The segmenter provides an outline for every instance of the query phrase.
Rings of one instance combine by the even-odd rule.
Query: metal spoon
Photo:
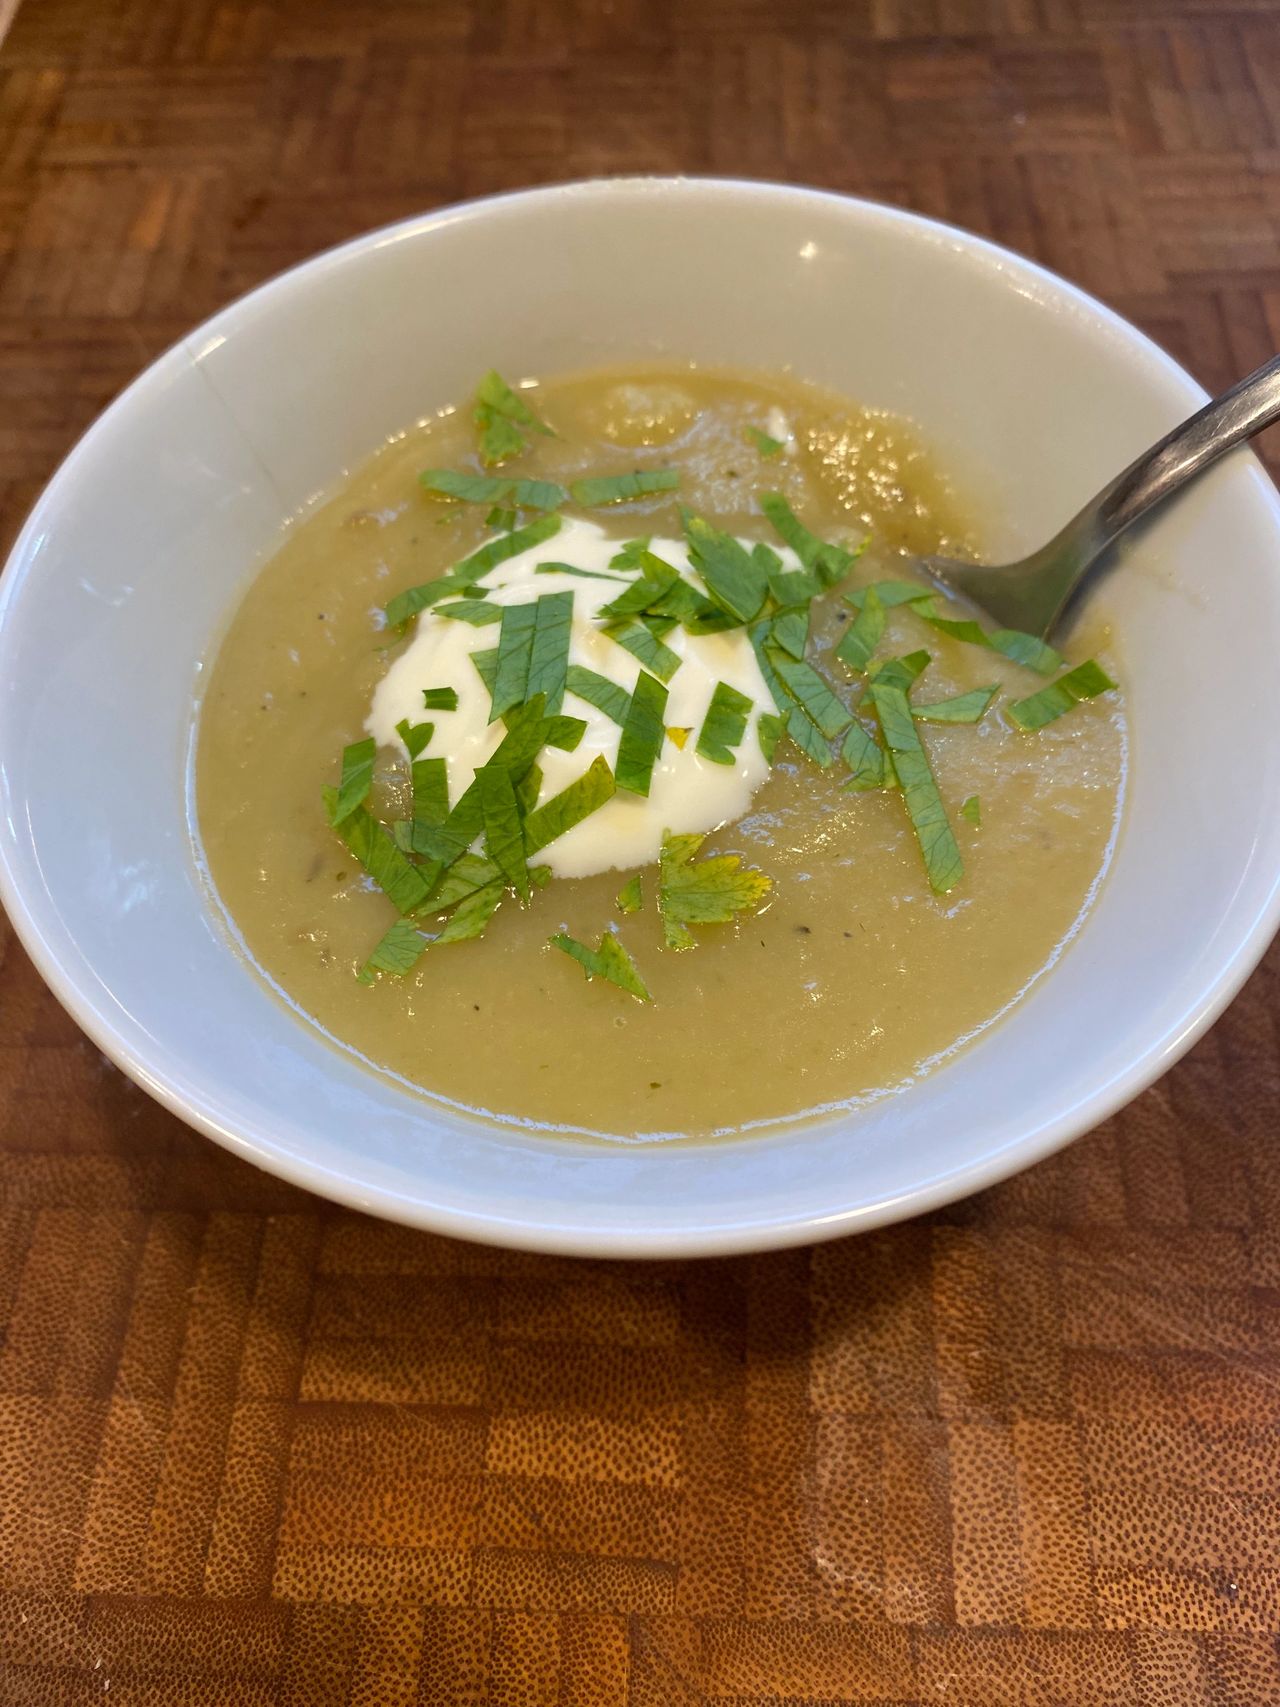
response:
[[[1042,548],[1018,562],[997,566],[976,565],[942,557],[923,558],[922,566],[946,589],[970,601],[999,626],[1019,629],[1047,639],[1069,602],[1108,547],[1134,522],[1180,489],[1224,453],[1280,419],[1280,355],[1198,411],[1130,465]]]

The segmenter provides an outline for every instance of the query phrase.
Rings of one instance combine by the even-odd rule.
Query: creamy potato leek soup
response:
[[[867,1100],[936,1067],[1023,994],[1068,944],[1104,871],[1118,820],[1124,768],[1123,706],[1106,632],[1079,633],[1067,659],[1024,634],[986,631],[913,572],[913,554],[978,550],[981,526],[908,424],[785,380],[680,368],[511,385],[490,373],[472,397],[393,441],[326,502],[297,521],[240,606],[216,659],[200,717],[196,772],[199,831],[211,879],[248,955],[277,991],[335,1042],[430,1095],[511,1121],[622,1139],[723,1134]]]

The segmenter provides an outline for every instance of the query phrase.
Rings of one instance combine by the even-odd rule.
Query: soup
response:
[[[445,411],[384,447],[335,494],[300,518],[246,593],[214,661],[200,714],[195,769],[199,837],[212,882],[250,960],[303,1017],[377,1069],[489,1117],[619,1140],[731,1134],[876,1097],[939,1065],[1016,1001],[1068,945],[1104,871],[1117,828],[1124,772],[1124,712],[1106,674],[1111,637],[1083,629],[1072,654],[1099,656],[1079,673],[1022,637],[982,638],[911,569],[912,555],[977,551],[982,525],[907,424],[788,380],[682,368],[576,377],[510,392],[496,380],[476,410]],[[369,872],[374,835],[410,872],[403,917]],[[549,739],[505,781],[493,752],[532,715]],[[558,806],[592,767],[609,794],[557,838]],[[455,811],[473,776],[485,785],[483,829],[464,845],[447,837],[481,825]],[[490,898],[481,934],[468,935],[481,891]]]

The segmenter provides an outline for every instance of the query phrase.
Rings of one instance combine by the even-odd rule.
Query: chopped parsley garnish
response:
[[[871,683],[870,692],[903,793],[906,807],[920,846],[931,887],[938,895],[948,893],[963,876],[963,862],[926,754],[918,734],[905,691],[878,678]]]
[[[481,937],[503,898],[506,886],[500,879],[479,889],[457,904],[443,928],[433,940],[434,944],[441,945]]]
[[[973,619],[952,619],[937,614],[932,597],[927,596],[910,604],[911,610],[931,626],[957,640],[989,648],[1044,676],[1061,667],[1063,660],[1056,651],[1041,639],[1021,631],[1004,629],[987,632]]]
[[[525,903],[531,897],[531,884],[527,867],[524,833],[519,806],[510,772],[504,766],[484,765],[475,773],[480,789],[485,854]]]
[[[539,517],[526,525],[489,541],[455,567],[451,576],[476,581],[504,562],[543,543],[561,530],[560,517],[552,514]]]
[[[565,690],[574,596],[570,591],[543,595],[534,601],[502,607],[498,652],[492,696],[492,717],[496,719],[537,694],[543,695],[548,714],[559,712]]]
[[[791,658],[777,648],[766,648],[770,654],[770,661],[791,698],[826,739],[837,739],[852,720],[852,714],[839,700],[823,676],[807,661]]]
[[[751,698],[721,680],[714,689],[699,736],[696,750],[703,757],[718,764],[732,765],[736,762],[734,749],[740,746],[745,735],[747,719],[754,703]]]
[[[672,467],[581,479],[570,483],[570,493],[576,503],[584,507],[600,507],[634,500],[678,488],[680,481],[679,471]]]
[[[434,733],[435,723],[427,722],[411,725],[406,718],[396,723],[396,731],[405,746],[411,760],[416,759],[428,745]]]
[[[518,512],[514,509],[506,509],[494,506],[487,514],[485,518],[485,525],[492,530],[508,532],[513,531],[518,524]]]
[[[372,737],[347,746],[343,751],[341,779],[330,814],[330,821],[335,828],[343,824],[364,804],[371,790],[376,752],[376,743]]]
[[[931,656],[927,651],[918,650],[901,657],[870,663],[865,672],[870,680],[883,686],[896,686],[906,693],[931,662]]]
[[[396,844],[392,836],[363,805],[359,805],[341,823],[335,823],[333,816],[338,804],[338,790],[329,786],[323,790],[324,801],[332,824],[352,855],[402,914],[408,914],[420,907],[427,898],[428,884],[422,873]]]
[[[887,579],[874,582],[869,587],[856,588],[842,597],[856,610],[861,609],[866,598],[873,590],[886,611],[905,604],[914,605],[934,597],[930,589],[917,583]]]
[[[803,660],[809,636],[810,612],[808,605],[782,610],[773,618],[771,628],[772,639],[794,659]]]
[[[486,467],[497,465],[526,450],[528,433],[536,432],[550,437],[555,435],[496,372],[491,370],[481,381],[475,395],[473,416],[479,435],[479,454]]]
[[[785,714],[785,731],[792,741],[810,759],[822,769],[829,768],[834,762],[834,753],[831,745],[804,710],[794,703]]]
[[[492,696],[497,670],[498,649],[495,647],[472,652],[469,655],[472,663],[481,677],[482,681]]]
[[[981,826],[981,810],[979,797],[975,795],[967,798],[960,807],[960,815],[970,823],[976,826]]]
[[[1095,660],[1090,659],[1071,670],[1041,690],[1010,705],[1008,714],[1021,729],[1034,732],[1055,720],[1081,701],[1115,689],[1116,684]]]
[[[386,621],[389,629],[399,630],[422,610],[443,600],[457,596],[466,596],[476,591],[472,575],[460,576],[452,573],[406,590],[391,599],[385,608]]]
[[[646,797],[650,789],[653,768],[660,754],[665,737],[664,715],[668,694],[667,686],[643,669],[637,679],[621,734],[617,758],[616,781],[618,788]]]
[[[622,582],[624,578],[607,572],[586,570],[560,561],[550,561],[536,565],[535,574],[562,574],[579,578],[604,580],[616,584]]]
[[[641,621],[634,619],[606,624],[600,631],[632,654],[650,671],[664,681],[669,680],[680,666],[680,655],[670,648]]]
[[[836,649],[836,657],[854,671],[864,672],[882,641],[886,625],[885,606],[874,586],[867,591],[860,610]]]
[[[604,978],[639,1000],[648,1002],[652,999],[640,976],[633,960],[617,936],[607,929],[602,934],[598,948],[594,950],[566,933],[558,933],[550,939],[550,943],[577,961],[583,968],[588,980],[598,977]]]
[[[442,757],[413,760],[411,771],[413,817],[415,821],[430,824],[442,824],[448,815],[447,761]]]
[[[768,580],[764,565],[734,537],[715,528],[703,518],[686,510],[683,519],[691,563],[718,604],[743,623],[751,622],[761,611],[768,593]]]
[[[753,868],[742,868],[738,855],[724,855],[695,860],[707,834],[666,835],[663,840],[659,860],[658,906],[662,918],[666,947],[680,951],[697,945],[689,925],[733,922],[740,913],[756,911],[773,886],[767,874]]]
[[[442,603],[436,607],[435,615],[453,620],[460,620],[477,627],[492,625],[502,620],[504,607],[482,599],[472,598]]]
[[[648,560],[640,576],[630,582],[624,590],[606,604],[600,607],[599,615],[608,618],[622,618],[650,611],[656,601],[660,600],[681,578],[677,569],[658,558],[647,555]]]
[[[786,731],[786,716],[766,712],[760,716],[757,723],[757,733],[762,753],[767,763],[772,764],[778,743]]]
[[[912,715],[918,721],[945,724],[971,724],[979,722],[1000,690],[998,684],[983,688],[977,688],[945,700],[912,705]]]
[[[879,743],[856,718],[846,733],[841,748],[841,756],[851,773],[850,778],[843,786],[851,792],[861,792],[895,786],[897,781],[890,757]]]
[[[459,701],[457,690],[448,686],[423,689],[424,710],[442,710],[452,712],[457,710]]]
[[[824,542],[806,528],[795,515],[785,498],[780,493],[765,493],[759,499],[761,510],[780,537],[795,552],[805,569],[817,575],[824,587],[832,586],[842,579],[863,548],[851,551],[832,542]]]
[[[500,875],[497,867],[484,856],[465,851],[453,863],[443,875],[429,897],[427,910],[443,912],[479,890],[499,881]]]
[[[522,817],[533,811],[536,807],[543,779],[542,767],[534,763],[515,786],[515,795]]]
[[[637,871],[626,883],[617,895],[615,903],[619,911],[625,915],[631,915],[640,911],[643,904],[642,875]]]
[[[419,474],[420,483],[427,491],[459,501],[500,506],[511,505],[518,509],[555,510],[566,501],[566,490],[551,482],[470,474],[464,471],[433,469]]]
[[[550,844],[606,803],[616,792],[615,778],[602,754],[598,755],[583,774],[542,806],[529,812],[524,821],[523,834],[526,853],[532,855]]]
[[[403,977],[416,966],[426,946],[428,939],[411,919],[401,917],[395,921],[378,944],[358,974],[359,982],[371,984],[377,972]]]
[[[570,663],[566,673],[566,690],[584,700],[620,725],[624,724],[630,702],[630,694],[626,689],[604,676],[583,666]]]
[[[770,459],[778,455],[785,447],[785,441],[781,441],[753,425],[747,425],[744,429],[744,436],[758,451],[763,459]]]

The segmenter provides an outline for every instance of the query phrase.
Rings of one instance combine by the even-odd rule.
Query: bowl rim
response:
[[[792,1210],[774,1217],[713,1221],[692,1229],[609,1229],[603,1236],[579,1224],[513,1218],[422,1199],[356,1180],[335,1168],[273,1147],[271,1131],[235,1124],[168,1062],[165,1048],[142,1049],[114,1022],[108,986],[100,999],[45,932],[0,837],[0,904],[38,974],[79,1027],[130,1079],[178,1118],[233,1153],[278,1178],[349,1208],[443,1236],[549,1254],[663,1259],[747,1253],[824,1241],[921,1214],[991,1186],[1052,1154],[1107,1119],[1162,1076],[1221,1016],[1256,968],[1280,924],[1280,865],[1252,920],[1216,976],[1132,1058],[1128,1066],[1017,1143],[935,1175],[910,1191],[823,1215]],[[245,312],[291,290],[304,275],[319,276],[359,254],[519,204],[646,195],[762,197],[856,210],[870,221],[929,234],[996,272],[1011,274],[1043,304],[1050,298],[1119,337],[1183,392],[1189,411],[1207,399],[1206,391],[1154,340],[1088,292],[1029,258],[954,225],[872,199],[806,186],[729,176],[628,175],[563,181],[456,202],[370,230],[305,258],[240,295],[176,340],[125,387],[79,437],[45,484],[12,547],[0,578],[0,639],[10,611],[38,561],[37,540],[82,461],[120,419],[212,341],[227,336]],[[1254,461],[1255,474],[1280,539],[1280,496]]]

